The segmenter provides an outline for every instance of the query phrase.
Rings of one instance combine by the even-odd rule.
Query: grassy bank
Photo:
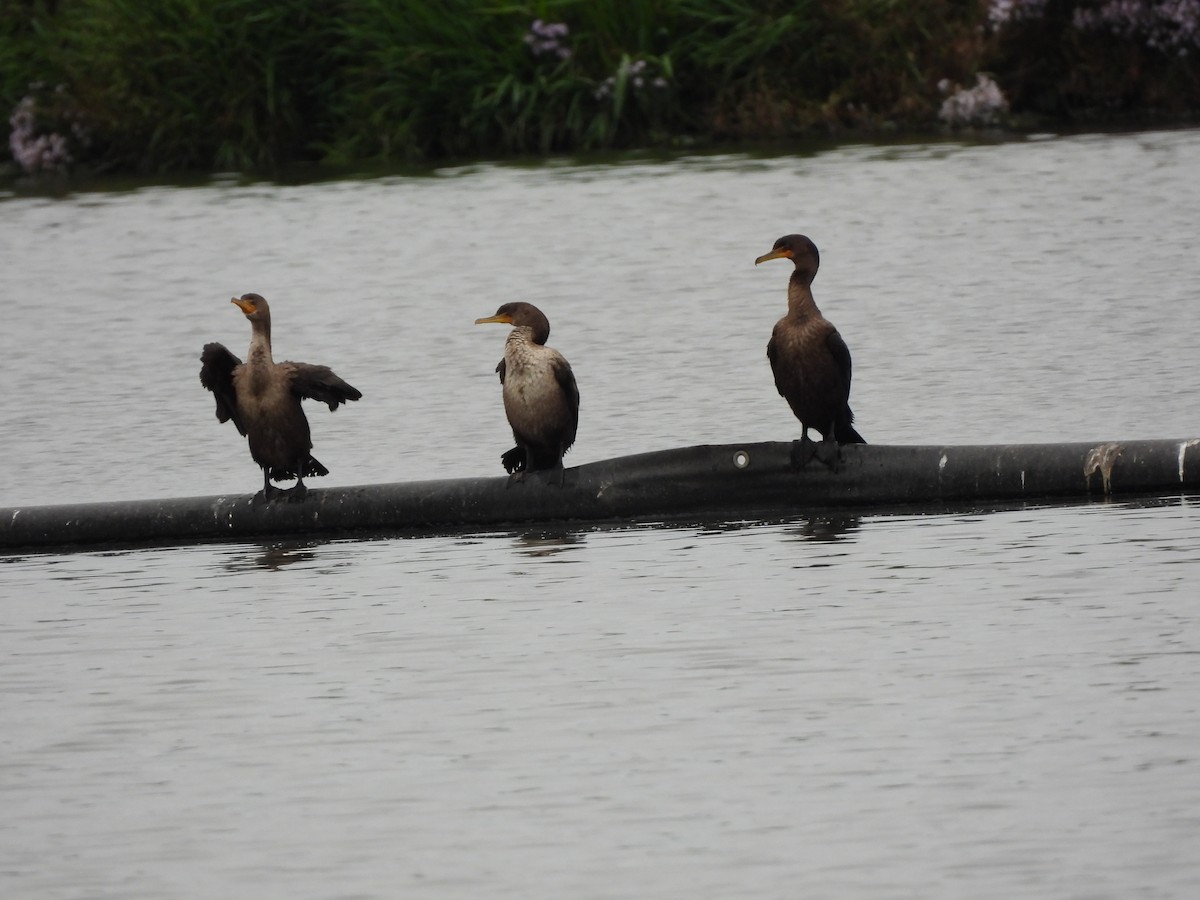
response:
[[[122,171],[238,170],[268,172],[297,162],[407,161],[822,134],[899,131],[1016,123],[1033,118],[1076,124],[1140,116],[1200,116],[1200,0],[926,0],[547,0],[529,3],[474,0],[0,0],[0,106],[10,110],[8,153],[21,171],[52,171],[73,166]]]

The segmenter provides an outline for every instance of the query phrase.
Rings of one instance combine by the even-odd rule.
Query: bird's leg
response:
[[[254,497],[255,501],[270,502],[277,493],[277,489],[270,484],[270,468],[264,465],[263,469],[264,479],[264,483],[262,491]]]
[[[799,440],[793,442],[790,454],[791,465],[795,468],[804,468],[807,464],[817,453],[817,445],[808,437],[806,424],[801,423],[802,434]]]
[[[838,472],[841,455],[840,447],[834,435],[832,424],[820,443],[814,446],[814,456],[819,460],[824,463],[834,472]]]
[[[307,494],[307,487],[303,484],[302,477],[297,475],[297,485],[287,491],[286,492],[288,502],[300,502],[304,500]]]

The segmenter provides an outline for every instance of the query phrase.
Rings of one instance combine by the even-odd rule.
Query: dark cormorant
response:
[[[221,423],[231,419],[241,434],[247,437],[252,458],[264,471],[263,497],[269,499],[279,492],[297,501],[307,493],[302,479],[306,476],[324,476],[329,471],[310,454],[312,446],[309,424],[300,402],[304,397],[327,403],[332,412],[343,402],[358,400],[363,395],[325,366],[291,362],[275,363],[272,358],[270,309],[266,300],[258,294],[248,293],[230,300],[243,311],[253,330],[245,364],[220,343],[209,343],[202,348],[200,382],[216,396],[216,416]],[[285,492],[270,485],[271,480],[282,481],[296,478],[296,487]]]
[[[502,463],[510,474],[526,471],[561,468],[563,456],[575,441],[578,422],[579,392],[570,364],[559,352],[544,345],[551,331],[548,319],[538,308],[526,301],[502,304],[494,316],[477,319],[475,324],[493,323],[510,324],[514,327],[506,339],[504,357],[495,368],[501,381],[504,406],[517,446],[502,455]]]
[[[852,425],[854,417],[848,403],[851,381],[851,356],[846,344],[837,330],[821,313],[814,301],[810,287],[819,267],[819,251],[807,236],[792,234],[779,238],[771,251],[755,260],[756,265],[765,261],[783,258],[792,260],[795,267],[788,284],[788,312],[774,327],[767,351],[778,391],[785,398],[802,425],[799,462],[802,466],[813,454],[835,468],[841,443],[866,443]],[[806,451],[807,431],[811,427],[823,437],[819,446]]]

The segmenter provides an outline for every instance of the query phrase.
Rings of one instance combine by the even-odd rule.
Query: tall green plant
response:
[[[98,154],[106,165],[143,170],[188,169],[272,169],[291,159],[315,156],[313,145],[322,127],[322,97],[333,77],[326,56],[335,15],[333,7],[299,0],[79,0],[66,8],[58,21],[60,65],[94,128]]]
[[[52,30],[47,28],[54,5],[53,0],[0,0],[0,108],[6,120],[10,112],[26,97],[45,86],[54,87],[63,82],[63,75],[51,49],[54,42]]]
[[[660,79],[670,74],[669,60],[656,52],[669,36],[659,17],[667,2],[623,3],[612,0],[547,0],[526,4],[480,0],[414,0],[400,5],[392,0],[358,0],[348,6],[339,53],[345,77],[339,95],[338,109],[341,128],[330,148],[335,157],[409,158],[463,153],[540,151],[609,146],[661,126],[665,91],[633,103],[623,77],[633,59],[650,61]],[[546,43],[536,30],[550,25],[561,44]]]

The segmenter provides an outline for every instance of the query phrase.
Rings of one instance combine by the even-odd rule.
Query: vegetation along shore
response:
[[[513,2],[502,0],[0,0],[0,106],[7,110],[8,139],[0,149],[0,165],[12,173],[236,171],[270,173],[298,163],[345,165],[622,148],[695,146],[780,138],[924,133],[967,128],[1073,127],[1197,121],[1200,117],[1200,0],[624,0]]]

